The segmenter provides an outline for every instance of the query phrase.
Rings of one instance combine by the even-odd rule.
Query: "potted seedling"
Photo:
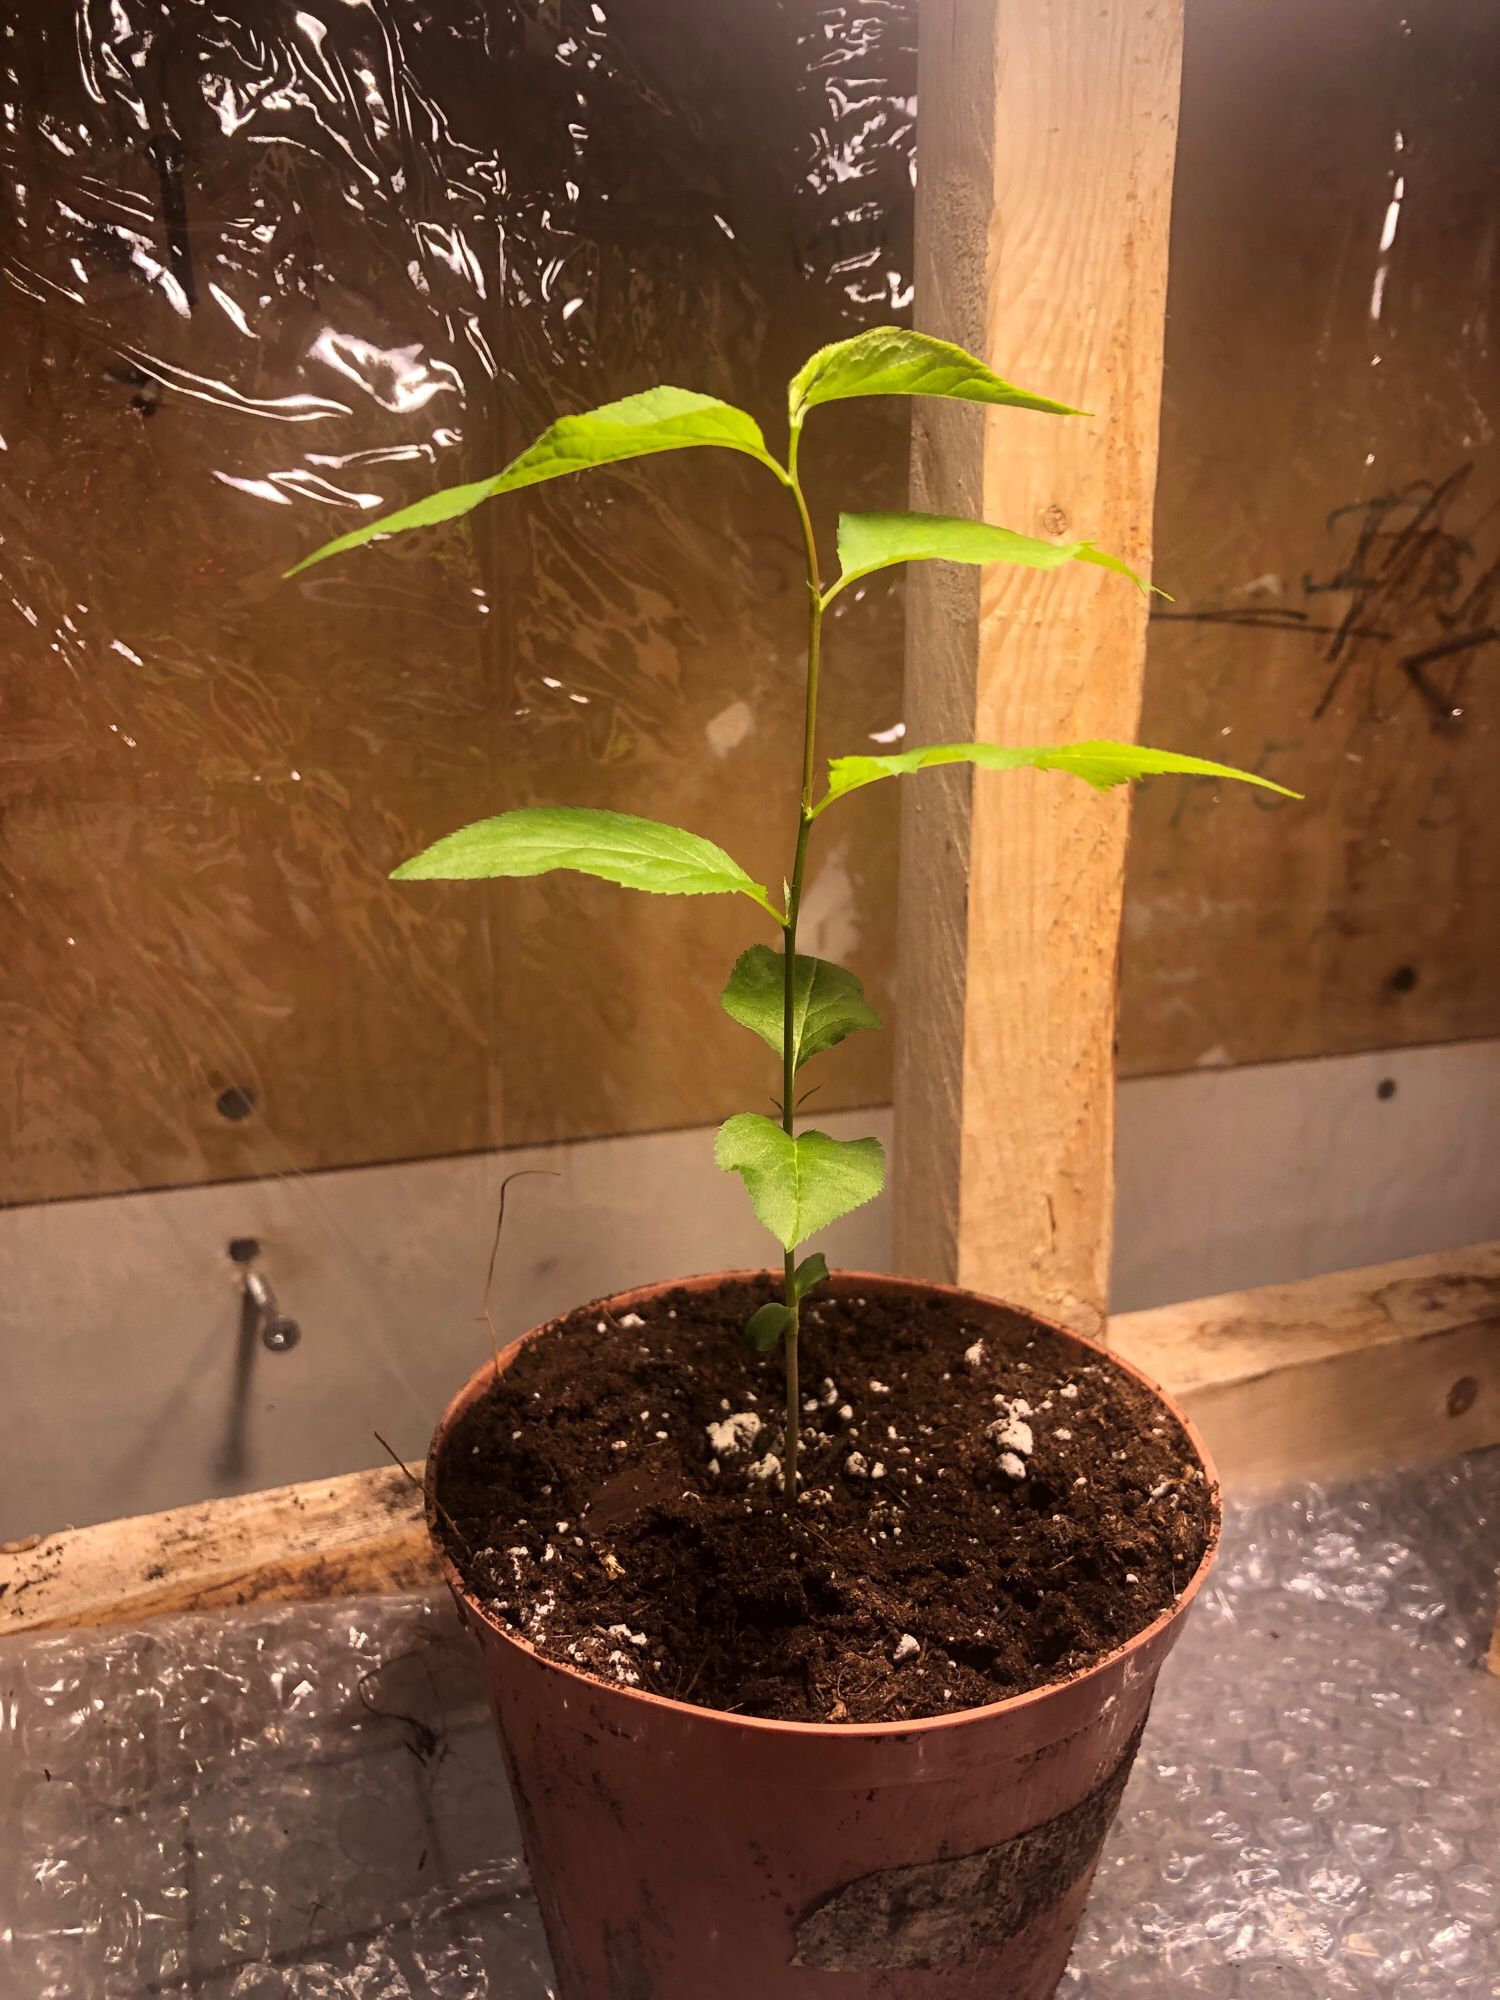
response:
[[[563,2000],[874,2000],[874,1996],[1042,2000],[1060,1978],[1100,1843],[1118,1804],[1161,1662],[1212,1559],[1218,1531],[1218,1488],[1192,1426],[1157,1389],[1104,1349],[1007,1305],[940,1285],[829,1270],[810,1239],[881,1190],[885,1163],[875,1138],[834,1138],[798,1118],[804,1069],[849,1036],[880,1027],[853,971],[796,950],[809,857],[825,816],[859,787],[950,763],[1068,773],[1102,789],[1153,772],[1269,783],[1208,760],[1105,741],[1028,748],[964,742],[818,759],[817,731],[825,620],[840,595],[868,574],[911,561],[1100,566],[1140,585],[1125,563],[1088,542],[1052,543],[986,523],[909,513],[842,514],[835,575],[825,573],[802,483],[803,432],[820,406],[863,396],[936,396],[1068,417],[1068,405],[1018,388],[957,347],[907,330],[881,327],[816,352],[790,383],[787,455],[775,457],[750,414],[712,397],[663,386],[557,422],[500,474],[435,494],[330,542],[298,569],[382,535],[429,526],[541,481],[666,451],[713,446],[750,458],[782,487],[806,556],[806,675],[800,763],[787,777],[788,876],[777,896],[702,832],[578,804],[521,807],[451,832],[394,871],[404,881],[522,877],[565,868],[656,895],[742,897],[760,928],[729,973],[722,1007],[774,1054],[776,1116],[748,1109],[726,1119],[714,1148],[781,1249],[779,1269],[664,1283],[585,1305],[527,1336],[478,1370],[439,1422],[427,1469],[428,1520],[461,1615],[479,1641]]]

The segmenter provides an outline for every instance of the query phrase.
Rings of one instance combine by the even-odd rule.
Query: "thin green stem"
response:
[[[798,1329],[794,1304],[793,1317],[785,1332],[784,1361],[787,1421],[786,1456],[783,1480],[783,1497],[788,1510],[794,1509],[796,1504],[799,1431],[799,1372]],[[792,1289],[792,1257],[788,1252],[787,1261],[788,1269],[787,1286],[789,1295]]]
[[[813,814],[812,797],[823,611],[824,607],[814,531],[796,470],[801,425],[794,423],[791,433],[787,471],[789,488],[796,506],[805,552],[809,615],[808,624],[802,768],[797,839],[793,867],[787,887],[784,951],[782,1125],[788,1137],[795,1137],[795,975],[797,932]],[[790,1316],[784,1336],[786,1388],[786,1455],[782,1492],[789,1507],[795,1506],[800,1419],[798,1354],[799,1310],[795,1281],[795,1252],[787,1250],[784,1267],[784,1297]]]

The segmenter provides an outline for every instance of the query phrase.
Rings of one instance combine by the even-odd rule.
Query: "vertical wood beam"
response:
[[[1157,450],[1170,201],[1180,78],[1182,0],[921,0],[915,323],[973,349],[1009,378],[1097,413],[1076,419],[915,403],[912,504],[928,511],[971,514],[1036,535],[1089,537],[1148,571]],[[1085,1331],[1099,1331],[1106,1314],[1113,1192],[1113,1052],[1117,953],[1128,809],[1124,790],[1104,797],[1053,773],[975,774],[956,769],[903,780],[896,1099],[895,1268],[1000,1293]],[[1121,579],[1096,571],[1033,572],[996,566],[981,577],[928,563],[909,572],[905,743],[978,739],[1022,744],[1136,734],[1147,606]]]

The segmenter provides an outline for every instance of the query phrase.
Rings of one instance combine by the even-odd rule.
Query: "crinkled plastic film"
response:
[[[696,14],[679,0],[373,0],[307,5],[27,0],[8,11],[4,37],[3,566],[10,682],[11,1064],[23,1076],[4,1197],[47,1199],[703,1122],[764,1091],[753,1047],[723,1031],[708,1063],[681,1060],[745,938],[739,912],[625,896],[571,879],[417,898],[385,879],[397,861],[470,817],[541,800],[650,811],[733,842],[758,879],[780,880],[785,827],[769,812],[801,686],[797,524],[780,486],[728,453],[697,452],[551,488],[285,584],[280,572],[323,540],[385,506],[498,468],[558,414],[668,380],[743,402],[784,439],[786,379],[813,345],[909,310],[915,24],[908,0],[828,7],[804,0]],[[895,806],[876,802],[862,853],[831,845],[813,923],[858,943],[874,989],[885,982]],[[850,607],[842,642],[861,666],[830,689],[829,736],[847,742],[898,720],[901,626],[892,582]],[[897,405],[825,425],[816,449],[824,528],[834,500],[896,499],[905,487],[905,410]],[[868,1037],[829,1086],[843,1102],[880,1101],[889,1057]]]
[[[9,1641],[0,1653],[0,1991],[30,2000],[84,2000],[186,1992],[231,2000],[543,2000],[550,1990],[545,1947],[474,1662],[444,1598],[384,1599],[165,1621],[137,1631],[68,1633]],[[1061,1993],[1075,2000],[1480,2000],[1500,1984],[1500,1684],[1481,1665],[1495,1602],[1500,1450],[1433,1471],[1290,1497],[1232,1519],[1221,1563],[1161,1681],[1152,1720]]]

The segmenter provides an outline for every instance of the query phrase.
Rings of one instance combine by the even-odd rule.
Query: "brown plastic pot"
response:
[[[1201,1438],[1169,1397],[1121,1358],[1041,1320],[1092,1362],[1101,1356],[1152,1391],[1187,1432],[1216,1503],[1211,1545],[1176,1604],[1128,1643],[1075,1677],[989,1706],[900,1725],[814,1725],[745,1718],[615,1686],[543,1657],[469,1594],[436,1533],[435,1470],[453,1423],[493,1382],[493,1363],[480,1368],[450,1405],[434,1433],[426,1479],[428,1522],[461,1617],[478,1640],[562,2000],[1046,2000],[1061,1978],[1094,1870],[1144,1728],[1158,1672],[1214,1559],[1218,1536],[1218,1483]],[[839,1273],[836,1288],[891,1297],[940,1294],[963,1299],[969,1319],[982,1325],[999,1303],[949,1288],[873,1274]],[[617,1315],[650,1303],[672,1288],[708,1289],[749,1273],[727,1273],[623,1292],[604,1303]]]

